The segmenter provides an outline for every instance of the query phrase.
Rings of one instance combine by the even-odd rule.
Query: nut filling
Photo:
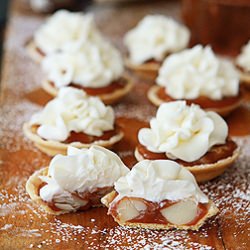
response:
[[[159,203],[155,202],[148,201],[142,198],[132,198],[124,197],[119,200],[112,203],[109,212],[113,217],[117,218],[121,221],[125,222],[142,223],[166,224],[185,225],[190,226],[195,225],[203,218],[207,215],[208,211],[208,204],[196,203],[192,200],[172,201],[168,200],[164,200]]]

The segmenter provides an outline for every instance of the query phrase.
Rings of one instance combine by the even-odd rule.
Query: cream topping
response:
[[[120,178],[115,182],[115,189],[118,193],[118,195],[115,200],[115,201],[119,200],[124,197],[136,197],[145,199],[149,201],[156,202],[160,202],[164,200],[178,201],[184,199],[191,199],[196,202],[207,203],[208,199],[204,193],[200,190],[193,175],[186,169],[178,164],[172,161],[166,160],[154,160],[156,161],[143,160],[135,165],[128,174]]]
[[[103,40],[100,44],[88,42],[82,47],[77,51],[73,52],[68,52],[53,54],[46,57],[42,62],[42,66],[47,75],[48,80],[54,83],[57,88],[69,85],[71,83],[84,87],[98,88],[108,86],[112,82],[120,78],[123,72],[123,63],[121,55],[117,49],[112,46],[106,41]]]
[[[95,23],[92,15],[89,14],[75,13],[64,10],[59,10],[53,15],[35,32],[34,37],[34,41],[36,46],[43,52],[47,55],[53,53],[57,52],[70,51],[76,51],[85,44],[86,40],[87,41],[95,42],[101,40],[100,34],[95,25]]]
[[[244,46],[243,47],[241,52],[236,59],[236,61],[237,65],[244,69],[246,71],[250,73],[250,39],[247,44]]]
[[[40,189],[40,197],[45,201],[49,202],[53,201],[57,204],[63,204],[63,210],[75,210],[81,206],[83,202],[71,195],[76,192],[78,193],[91,192],[89,193],[95,192],[97,188],[112,187],[115,181],[129,172],[129,170],[115,153],[102,147],[96,146],[92,146],[88,149],[80,149],[69,147],[66,156],[60,155],[56,155],[51,161],[49,167],[48,176],[41,176],[40,179],[48,184]]]
[[[231,62],[224,59],[218,59],[209,46],[203,48],[200,44],[194,47],[172,55],[166,58],[162,66],[159,71],[159,74],[156,81],[158,85],[165,87],[165,90],[167,94],[176,99],[194,99],[200,96],[205,96],[214,100],[219,100],[225,97],[238,95],[239,89],[239,77],[237,71]]]
[[[228,127],[225,121],[215,112],[206,112],[197,105],[188,106],[185,101],[176,101],[174,102],[164,103],[159,108],[155,118],[151,119],[150,124],[150,128],[144,128],[139,131],[138,136],[139,142],[146,147],[149,151],[159,153],[166,153],[168,158],[179,159],[189,162],[197,160],[207,153],[211,147],[217,144],[224,144],[228,134]]]
[[[112,130],[114,127],[114,120],[115,118],[113,109],[109,106],[105,106],[99,98],[95,97],[89,97],[81,90],[69,87],[65,87],[60,89],[58,96],[54,99],[47,103],[42,111],[34,115],[31,119],[31,124],[40,125],[37,131],[37,134],[44,139],[56,141],[63,141],[67,139],[71,131],[78,132],[82,132],[89,135],[98,136],[102,136],[104,131]]]
[[[175,52],[181,50],[187,46],[190,38],[190,33],[188,29],[184,26],[179,24],[172,19],[162,15],[148,15],[141,20],[136,27],[131,30],[125,35],[124,42],[128,49],[129,53],[129,57],[130,61],[134,64],[141,64],[148,60],[153,59],[160,61],[164,59],[167,54]]]

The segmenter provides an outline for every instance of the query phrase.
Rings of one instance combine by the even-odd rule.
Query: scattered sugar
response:
[[[5,224],[4,226],[0,228],[0,230],[7,230],[13,227],[13,224]]]
[[[245,229],[250,223],[249,215],[250,211],[250,170],[249,166],[250,158],[250,137],[234,138],[242,148],[240,158],[235,165],[228,170],[224,175],[214,180],[201,185],[201,189],[213,200],[220,210],[219,214],[214,218],[210,219],[198,232],[193,232],[177,230],[160,231],[124,228],[119,226],[111,226],[106,224],[107,228],[103,228],[98,225],[98,219],[92,214],[89,219],[89,212],[55,217],[45,214],[43,210],[31,201],[25,191],[25,184],[29,175],[36,169],[46,165],[50,159],[35,148],[31,142],[24,138],[22,131],[22,124],[30,118],[32,114],[40,109],[39,105],[29,100],[25,96],[39,88],[42,77],[37,65],[29,60],[22,46],[32,34],[34,30],[39,24],[40,20],[32,17],[22,18],[17,16],[12,21],[10,30],[14,34],[9,34],[6,48],[7,52],[5,60],[9,71],[3,75],[3,81],[6,93],[4,102],[0,110],[0,148],[5,156],[0,161],[0,177],[3,181],[0,185],[0,227],[1,233],[8,233],[8,237],[25,237],[27,241],[27,248],[42,248],[46,246],[51,248],[55,244],[66,245],[71,242],[87,249],[146,249],[193,249],[208,250],[215,249],[214,243],[210,238],[211,234],[215,238],[222,239],[225,228],[230,223],[232,234],[242,247],[247,247],[247,242],[242,241],[241,235],[246,235]],[[121,102],[114,107],[118,117],[123,116],[147,121],[155,114],[156,108],[149,104],[146,98],[140,102],[138,97],[145,96],[145,92],[150,87],[149,83],[136,81],[134,91]],[[131,151],[118,152],[121,157],[129,156]],[[25,152],[25,158],[17,158],[21,152]],[[197,238],[206,244],[197,243]],[[86,221],[80,217],[87,217]],[[6,221],[13,223],[6,225]],[[7,179],[7,175],[12,177]]]

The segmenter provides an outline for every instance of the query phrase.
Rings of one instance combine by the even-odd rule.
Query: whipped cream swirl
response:
[[[161,61],[165,58],[167,54],[182,50],[187,47],[190,37],[190,33],[188,29],[184,26],[179,24],[172,19],[162,15],[148,15],[141,20],[136,27],[129,31],[125,36],[124,42],[128,49],[129,53],[129,57],[130,61],[134,64],[141,64],[151,59],[155,59],[157,61]]]
[[[250,73],[250,39],[247,44],[244,46],[243,47],[241,52],[236,59],[236,61],[237,65],[241,67],[244,70]]]
[[[177,201],[184,199],[191,199],[196,202],[207,203],[208,199],[204,193],[200,190],[193,175],[186,169],[178,164],[172,161],[166,160],[154,160],[156,161],[143,160],[135,165],[130,172],[126,175],[118,179],[115,183],[115,190],[119,193],[115,200],[119,200],[124,197],[136,197],[145,199],[149,201],[158,202],[165,200]]]
[[[197,160],[207,153],[211,147],[217,144],[224,144],[228,134],[228,128],[226,123],[216,112],[206,112],[197,105],[192,104],[191,106],[186,105],[186,101],[177,101],[173,102],[165,103],[159,107],[155,118],[151,119],[150,124],[150,128],[144,128],[139,131],[138,136],[140,144],[144,145],[149,151],[159,153],[166,153],[167,157],[173,159],[180,159],[189,162]]]
[[[95,97],[89,97],[81,90],[69,87],[65,87],[60,89],[58,96],[47,104],[42,111],[34,115],[31,119],[31,124],[40,125],[37,131],[38,135],[44,139],[56,141],[63,141],[67,139],[71,131],[78,132],[82,132],[89,135],[97,136],[101,136],[104,131],[112,130],[114,127],[114,120],[115,118],[113,109],[109,106],[105,106],[99,98]]]
[[[156,80],[157,84],[164,87],[167,94],[176,99],[195,99],[202,95],[214,100],[219,100],[225,97],[238,95],[239,89],[239,76],[233,64],[229,61],[217,58],[209,46],[203,48],[200,44],[190,49],[188,49],[178,53],[171,55],[167,58],[165,60],[159,71],[159,74]]]
[[[78,51],[72,52],[57,53],[47,56],[42,62],[42,66],[43,70],[47,73],[47,77],[49,81],[53,82],[58,89],[71,83],[84,87],[98,88],[108,86],[112,82],[120,78],[124,70],[123,63],[121,55],[117,49],[112,46],[106,41],[102,41],[100,44],[88,42],[85,43],[85,46],[81,47]]]
[[[53,53],[57,52],[70,51],[76,51],[85,44],[86,41],[90,41],[94,43],[101,40],[101,36],[96,26],[92,15],[88,14],[84,15],[81,13],[75,13],[64,10],[59,10],[53,15],[35,32],[34,37],[34,42],[37,47],[43,52],[47,55]]]
[[[115,181],[129,172],[129,170],[115,153],[102,147],[97,146],[93,146],[88,149],[80,149],[69,147],[66,156],[60,155],[56,155],[51,161],[49,167],[48,176],[40,176],[40,179],[48,184],[40,189],[40,197],[45,201],[49,202],[53,201],[58,208],[69,211],[76,210],[83,205],[83,201],[71,194],[74,193],[94,192],[99,188],[112,187]]]

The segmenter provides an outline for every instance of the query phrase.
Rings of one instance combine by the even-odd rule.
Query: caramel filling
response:
[[[103,196],[112,191],[113,188],[111,187],[104,187],[102,188],[96,188],[94,192],[91,193],[87,191],[82,193],[76,192],[72,193],[72,196],[74,196],[84,201],[87,201],[87,204],[78,208],[79,211],[83,211],[88,209],[93,206],[100,206],[101,204],[100,200]],[[50,202],[48,202],[43,200],[52,210],[56,211],[60,211],[63,209],[61,209],[56,206],[56,202],[54,199]],[[48,184],[44,182],[39,186],[38,191],[38,196],[40,193],[40,189]]]
[[[120,133],[120,128],[117,126],[115,126],[115,127],[113,130],[105,131],[102,136],[95,136],[89,135],[85,133],[81,132],[77,132],[71,131],[69,137],[64,141],[61,143],[67,143],[78,142],[86,144],[88,144],[92,143],[96,141],[104,140],[108,140],[116,135]],[[33,133],[37,133],[37,129],[39,128],[39,125],[35,125],[37,126],[33,126]],[[45,140],[47,139],[42,138]]]
[[[203,96],[201,96],[195,99],[184,99],[187,103],[189,105],[193,103],[196,104],[200,105],[201,107],[205,109],[212,108],[220,108],[227,107],[233,105],[237,103],[241,100],[241,94],[240,92],[237,96],[227,97],[222,98],[224,99],[218,100],[213,100],[207,97]],[[167,94],[164,87],[160,87],[157,93],[157,96],[162,100],[166,102],[176,101],[177,99],[172,98],[172,97]]]
[[[213,146],[206,154],[199,159],[195,161],[191,162],[187,162],[179,159],[173,160],[184,166],[191,166],[208,164],[212,164],[217,162],[220,160],[224,159],[233,155],[233,153],[237,147],[236,143],[233,141],[229,139],[228,138],[225,144],[217,145]],[[140,144],[138,144],[137,148],[138,152],[142,155],[144,159],[152,160],[161,159],[167,159],[172,160],[167,157],[165,153],[155,153],[150,151],[144,146]]]
[[[84,87],[80,85],[74,83],[70,83],[69,86],[79,89],[84,90],[87,94],[92,96],[96,96],[104,94],[108,94],[112,93],[117,90],[122,89],[125,87],[128,82],[125,78],[121,78],[117,80],[110,83],[108,86],[95,88],[88,87]],[[52,82],[49,83],[53,86],[55,86],[56,85]]]
[[[176,201],[164,200],[159,203],[145,200],[146,199],[140,198],[132,198],[130,197],[129,199],[138,201],[143,202],[146,208],[147,209],[139,211],[139,215],[134,218],[127,221],[128,222],[134,223],[161,224],[173,224],[167,220],[162,214],[161,212],[163,209],[171,206],[178,203],[180,201]],[[196,225],[201,219],[205,217],[208,211],[208,205],[206,204],[199,203],[197,208],[197,212],[195,218],[191,221],[186,224],[185,225],[189,226]],[[122,199],[118,201],[110,207],[109,212],[113,217],[118,218],[119,218],[118,209],[118,208],[120,204],[124,199],[128,199],[128,197],[123,197]]]
[[[69,134],[71,135],[63,142],[66,143],[79,142],[88,144],[92,143],[96,141],[103,140],[108,140],[119,133],[120,131],[120,130],[116,125],[115,129],[107,131],[104,132],[102,136],[94,136],[88,135],[84,133],[81,132],[79,133],[73,131]]]
[[[154,59],[150,59],[144,62],[145,64],[149,63],[152,64],[150,63],[155,64],[160,66],[162,63],[162,61],[158,61]]]

